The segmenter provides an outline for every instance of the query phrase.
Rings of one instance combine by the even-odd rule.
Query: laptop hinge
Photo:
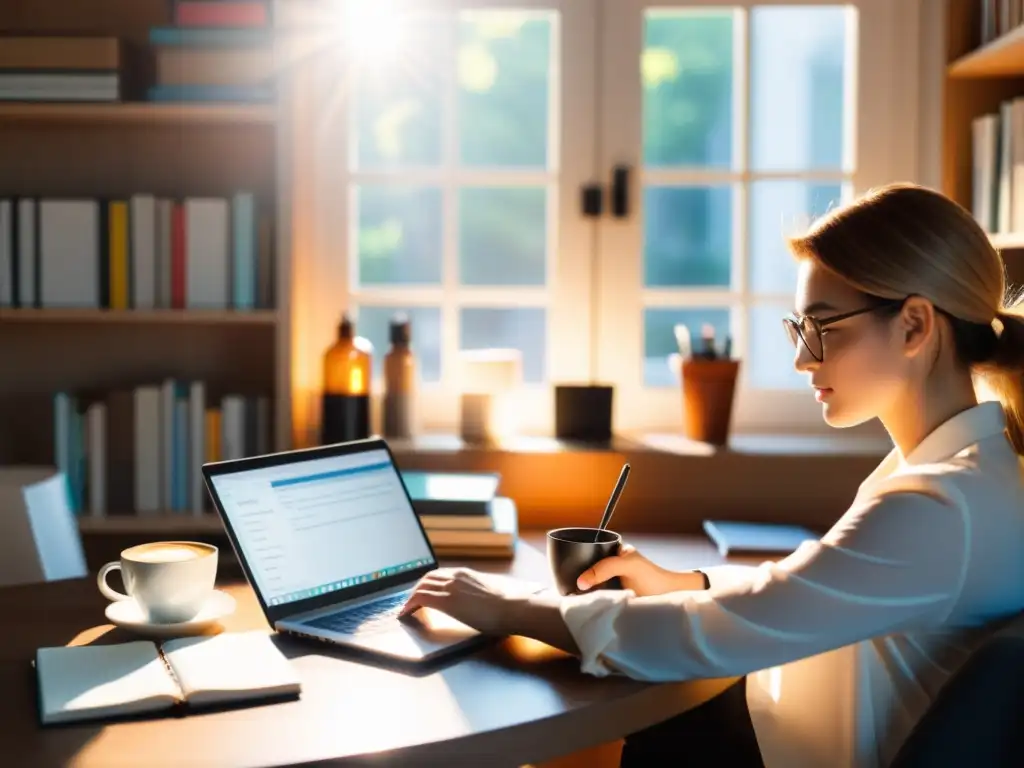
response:
[[[411,589],[414,583],[408,583],[403,585],[399,585],[380,591],[368,594],[352,599],[282,617],[275,624],[283,622],[301,622],[365,604],[406,591]]]

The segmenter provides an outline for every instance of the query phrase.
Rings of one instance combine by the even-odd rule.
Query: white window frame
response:
[[[526,388],[520,399],[520,430],[550,434],[553,421],[553,386],[594,380],[616,384],[615,430],[680,430],[681,401],[678,391],[642,387],[642,268],[636,220],[586,219],[580,211],[580,188],[585,183],[608,180],[613,165],[624,162],[639,169],[641,80],[639,73],[643,9],[653,7],[748,7],[754,5],[822,5],[821,0],[704,0],[700,2],[653,0],[408,0],[420,7],[451,11],[476,8],[551,9],[560,12],[561,101],[557,134],[551,146],[557,160],[558,193],[550,203],[560,213],[550,222],[557,247],[549,252],[549,284],[543,289],[454,288],[453,271],[456,211],[445,206],[445,283],[437,289],[357,289],[353,281],[352,234],[344,211],[349,211],[351,179],[336,158],[348,158],[349,145],[343,73],[330,56],[314,58],[286,80],[286,97],[282,99],[280,198],[290,202],[291,223],[281,234],[291,262],[279,288],[290,295],[289,352],[294,438],[298,444],[315,444],[323,353],[334,338],[339,315],[356,300],[366,303],[409,305],[440,300],[442,307],[442,382],[423,385],[418,398],[420,430],[453,432],[459,424],[459,386],[456,368],[459,330],[456,306],[522,306],[530,302],[548,301],[547,382]],[[852,192],[898,178],[917,178],[918,102],[917,42],[919,11],[900,0],[851,0],[860,9],[859,40],[870,41],[870,56],[858,56],[858,148]],[[784,431],[823,429],[818,406],[804,393],[739,391],[734,429],[738,431]],[[508,174],[473,171],[466,180],[507,181]],[[735,334],[734,350],[743,355],[743,335]],[[685,306],[666,293],[658,303]],[[689,303],[701,303],[708,295],[694,295]],[[632,200],[639,190],[634,172]],[[456,146],[450,134],[446,151]]]
[[[336,299],[334,324],[345,306],[441,306],[441,381],[420,384],[417,400],[417,426],[424,431],[455,431],[459,422],[459,310],[463,307],[511,308],[544,307],[547,323],[545,382],[525,385],[516,396],[517,428],[524,433],[550,432],[554,423],[552,389],[555,382],[587,380],[590,373],[592,345],[590,277],[595,237],[594,221],[581,216],[580,187],[593,179],[596,157],[596,133],[594,129],[597,37],[594,0],[516,0],[513,4],[496,0],[409,0],[419,12],[438,11],[454,14],[461,10],[496,9],[558,12],[552,31],[553,63],[551,85],[552,134],[549,145],[550,166],[547,171],[456,167],[458,144],[453,103],[448,104],[442,127],[442,167],[435,169],[397,169],[393,171],[350,171],[348,163],[323,164],[319,171],[320,211],[333,211],[320,219],[323,241],[332,245],[316,258],[337,260],[343,267],[331,269],[331,282]],[[547,284],[542,287],[486,287],[458,285],[458,232],[457,189],[462,184],[509,185],[545,183],[549,184]],[[354,209],[353,187],[363,181],[404,183],[438,183],[443,189],[443,235],[442,284],[430,287],[362,286],[357,284],[356,229],[350,226]],[[345,103],[335,102],[328,129],[335,157],[349,157],[349,118]],[[449,83],[449,102],[455,98],[455,82]],[[373,389],[378,396],[384,385],[377,379]],[[387,350],[377,349],[374,354],[381,357]]]
[[[616,385],[616,430],[678,430],[683,416],[680,387],[651,388],[643,385],[643,308],[724,306],[732,309],[733,354],[745,358],[747,315],[754,303],[778,302],[781,316],[792,304],[792,295],[751,294],[747,282],[747,192],[749,180],[774,177],[837,180],[838,172],[751,173],[747,168],[750,40],[746,32],[747,11],[753,6],[780,5],[820,6],[841,4],[824,0],[603,0],[600,155],[602,169],[625,163],[633,169],[630,198],[640,200],[643,181],[702,184],[719,182],[735,184],[732,283],[728,290],[643,288],[642,209],[634,204],[635,214],[624,220],[603,220],[600,226],[597,264],[600,298],[598,367],[602,378]],[[658,9],[737,9],[736,38],[737,71],[742,72],[734,91],[734,150],[738,172],[642,170],[642,85],[640,69],[645,10]],[[917,31],[907,29],[907,14],[899,14],[895,0],[851,0],[843,4],[857,8],[852,91],[856,99],[850,136],[852,161],[845,197],[897,179],[911,179],[916,170],[897,154],[906,143],[896,138],[906,127],[917,128],[912,116],[917,106],[909,90],[900,93],[900,85],[912,87],[914,78],[904,73],[894,77],[894,66],[905,61],[898,56],[899,45]],[[735,432],[812,432],[828,430],[809,391],[755,389],[750,386],[742,368],[733,418]]]

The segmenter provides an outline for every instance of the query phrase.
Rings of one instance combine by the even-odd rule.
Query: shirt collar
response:
[[[979,404],[955,415],[937,427],[922,440],[904,459],[906,464],[917,465],[942,461],[950,458],[969,446],[989,437],[1003,433],[1006,427],[1005,416],[1001,404],[993,401],[987,401]]]

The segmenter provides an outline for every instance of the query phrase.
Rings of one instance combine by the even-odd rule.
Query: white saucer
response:
[[[236,602],[232,596],[216,589],[200,611],[193,619],[184,622],[160,624],[149,622],[134,599],[111,602],[106,606],[105,615],[110,622],[117,626],[145,636],[154,637],[171,637],[192,635],[202,633],[235,610]]]

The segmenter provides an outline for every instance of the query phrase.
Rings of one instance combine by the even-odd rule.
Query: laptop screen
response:
[[[275,607],[433,564],[428,543],[405,492],[399,473],[386,450],[378,449],[211,476],[212,482],[260,593],[267,605]]]

